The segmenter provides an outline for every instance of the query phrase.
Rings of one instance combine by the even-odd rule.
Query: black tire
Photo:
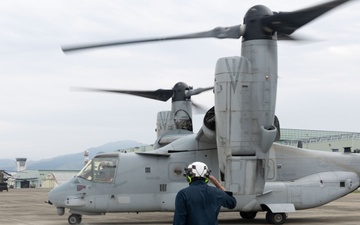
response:
[[[272,224],[272,221],[270,217],[271,217],[272,212],[268,211],[266,214],[266,221],[270,224]]]
[[[240,211],[240,215],[243,219],[250,220],[254,219],[256,217],[257,213],[258,212],[244,212]]]
[[[283,224],[285,221],[287,217],[288,216],[284,213],[273,213],[270,211],[268,211],[266,215],[266,219],[268,223],[273,224]]]
[[[80,224],[82,220],[82,219],[81,215],[73,214],[71,214],[68,218],[68,223],[71,224]]]

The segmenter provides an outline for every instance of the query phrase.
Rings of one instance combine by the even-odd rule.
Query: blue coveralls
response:
[[[198,180],[190,183],[189,187],[183,189],[178,192],[176,197],[175,204],[175,211],[174,216],[173,225],[218,225],[217,219],[221,206],[232,209],[236,206],[236,199],[232,195],[225,192],[217,188],[207,185],[204,180]]]

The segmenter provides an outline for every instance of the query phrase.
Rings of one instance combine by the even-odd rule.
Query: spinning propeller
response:
[[[238,39],[242,37],[246,40],[272,38],[272,33],[277,32],[279,39],[291,40],[290,35],[301,27],[334,8],[351,0],[335,0],[330,2],[325,3],[315,6],[291,12],[273,12],[265,6],[257,5],[249,9],[244,18],[244,25],[239,25],[228,27],[218,27],[209,31],[195,33],[161,38],[139,39],[123,41],[107,42],[95,44],[66,46],[62,47],[62,50],[66,53],[74,51],[105,47],[152,42],[187,39],[206,38],[216,38],[223,39],[227,38]]]
[[[199,94],[203,92],[208,91],[213,89],[213,87],[199,88],[194,89],[190,86],[183,82],[179,82],[171,89],[159,89],[152,91],[127,90],[117,90],[105,89],[87,88],[83,88],[77,87],[71,88],[71,90],[78,91],[86,91],[105,92],[121,94],[125,94],[148,98],[165,102],[172,98],[172,102],[179,101],[186,101],[190,100],[191,96]],[[204,111],[204,109],[199,105],[192,102],[192,104],[197,110]]]

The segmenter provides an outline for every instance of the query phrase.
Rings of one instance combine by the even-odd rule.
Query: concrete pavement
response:
[[[45,203],[49,189],[10,189],[9,192],[0,192],[0,224],[23,225],[50,225],[54,224],[61,225],[68,225],[67,219],[69,215],[68,211],[62,216],[57,216],[55,207]],[[334,224],[351,225],[360,224],[360,193],[354,193],[319,208],[298,211],[298,212],[289,214],[285,224],[291,225],[308,224],[318,224],[316,225]],[[81,224],[86,225],[124,224],[135,225],[145,224],[150,225],[171,225],[173,213],[165,212],[155,212],[153,213],[113,213],[100,216],[83,216]],[[219,225],[232,224],[267,224],[264,212],[259,213],[255,219],[250,221],[244,220],[240,218],[239,213],[233,212],[219,214]]]

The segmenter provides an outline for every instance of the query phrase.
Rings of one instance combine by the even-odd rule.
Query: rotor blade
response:
[[[169,89],[160,89],[153,91],[145,91],[125,90],[114,90],[102,89],[84,88],[80,88],[78,87],[74,88],[74,87],[69,90],[76,91],[88,91],[105,92],[122,94],[126,94],[131,95],[158,100],[166,102],[168,100],[173,96],[173,90]]]
[[[352,0],[335,0],[330,2],[329,2],[308,8],[292,12],[284,12],[274,13],[274,15],[269,16],[262,19],[262,22],[265,27],[272,30],[289,35],[299,28],[315,19],[323,14],[344,3],[351,1]]]
[[[208,87],[206,88],[200,88],[189,90],[185,93],[186,97],[191,97],[191,96],[199,94],[206,91],[212,90],[214,87]]]
[[[195,112],[195,114],[205,114],[208,110],[206,107],[197,103],[194,103],[194,101],[192,101],[192,105]]]
[[[290,35],[282,33],[278,33],[277,38],[277,40],[293,41],[300,41],[302,40],[296,37],[293,36],[295,35]]]
[[[191,34],[160,38],[140,39],[131,40],[123,41],[107,42],[95,44],[83,45],[63,46],[62,49],[65,53],[73,51],[90,49],[97,48],[114,46],[134,44],[150,42],[166,41],[173,40],[189,39],[204,38],[217,38],[221,39],[226,38],[232,38],[237,39],[241,37],[244,32],[245,26],[237,25],[230,27],[218,27],[213,29],[213,30]]]

